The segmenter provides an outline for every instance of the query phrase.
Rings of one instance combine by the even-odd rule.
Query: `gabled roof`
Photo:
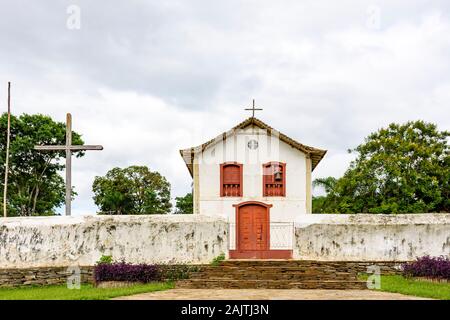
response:
[[[250,117],[228,131],[223,133],[212,139],[198,146],[180,150],[180,153],[183,158],[190,173],[193,177],[193,169],[194,155],[197,153],[202,152],[208,147],[222,140],[222,141],[235,134],[235,131],[243,129],[251,125],[254,125],[262,129],[267,130],[268,134],[273,135],[277,135],[279,139],[292,147],[301,151],[310,156],[312,160],[312,171],[314,169],[328,151],[308,146],[300,143],[278,131],[274,129],[260,120],[254,117]]]

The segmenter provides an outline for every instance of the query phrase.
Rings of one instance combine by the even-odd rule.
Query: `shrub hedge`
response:
[[[143,264],[134,264],[123,262],[114,262],[112,263],[98,263],[94,269],[94,274],[95,282],[108,281],[122,281],[146,283],[151,282],[167,280],[172,280],[185,279],[189,277],[189,273],[192,272],[198,271],[198,266],[180,265],[165,265]]]
[[[438,279],[445,279],[450,280],[450,261],[449,257],[439,256],[441,257],[435,257],[426,256],[415,259],[416,261],[403,264],[402,267],[404,277],[424,277]]]
[[[116,262],[114,263],[100,263],[95,266],[94,272],[95,280],[96,282],[105,281],[121,281],[138,282],[145,283],[157,281],[160,281],[160,274],[158,269],[156,265],[152,265],[142,264],[135,265],[123,262]]]

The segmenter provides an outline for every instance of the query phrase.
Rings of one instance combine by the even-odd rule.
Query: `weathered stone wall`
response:
[[[42,285],[51,285],[72,284],[79,279],[80,283],[87,284],[95,284],[94,270],[95,266],[63,266],[57,267],[54,266],[50,267],[18,268],[0,268],[0,287],[8,287]],[[157,265],[163,279],[172,281],[182,279],[188,278],[191,272],[195,272],[200,270],[207,265],[172,264]]]
[[[332,214],[326,215],[313,214],[304,216],[296,223],[294,257],[300,259],[347,261],[408,261],[424,255],[439,256],[439,255],[450,256],[450,214],[410,214],[388,215],[367,214],[349,215]]]
[[[43,267],[39,268],[14,268],[0,269],[0,287],[10,287],[36,285],[54,285],[67,284],[70,277],[74,275],[74,269],[66,267]],[[79,266],[80,278],[80,283],[94,283],[93,271],[94,267],[90,266]]]
[[[24,268],[10,268],[4,269],[0,268],[0,287],[36,286],[43,285],[63,285],[74,282],[72,281],[75,276],[75,272],[80,272],[80,283],[87,283],[94,284],[94,266],[80,266],[78,270],[72,267],[46,267]],[[367,268],[377,266],[382,274],[401,274],[401,263],[389,261],[360,261],[344,262],[326,262],[333,265],[324,266],[329,272],[333,272],[332,269],[337,268],[354,274],[364,273],[368,273],[372,274],[375,270]],[[191,272],[208,272],[210,265],[174,265],[160,265],[159,267],[166,275],[165,279],[170,280],[180,280],[190,278]],[[249,273],[259,272],[255,268]],[[316,260],[312,265],[317,264]]]
[[[176,263],[199,264],[208,263],[220,254],[228,252],[228,222],[219,217],[211,217],[200,215],[144,215],[137,216],[40,217],[24,218],[0,218],[0,269],[9,268],[22,268],[72,266],[78,265],[91,266],[103,255],[112,255],[114,259],[123,259],[132,263]],[[294,258],[306,260],[350,261],[407,261],[423,255],[450,255],[450,214],[373,215],[317,215],[313,214],[300,216],[295,228]]]
[[[93,265],[103,255],[112,255],[114,259],[124,259],[128,262],[135,263],[208,263],[219,254],[227,252],[227,223],[224,219],[193,215],[144,215],[140,216],[101,216],[65,217],[0,218],[0,268],[20,268],[79,265]]]

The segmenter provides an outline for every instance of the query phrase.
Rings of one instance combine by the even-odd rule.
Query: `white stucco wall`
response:
[[[270,220],[281,222],[292,221],[298,216],[306,213],[306,161],[305,154],[281,141],[275,136],[267,135],[266,131],[256,127],[250,126],[244,130],[238,131],[234,137],[219,141],[206,149],[195,157],[194,163],[198,163],[199,171],[199,213],[207,215],[217,215],[234,222],[235,218],[235,209],[232,205],[247,201],[259,201],[273,205],[270,211]],[[262,165],[271,161],[277,161],[286,163],[286,197],[263,197]],[[243,197],[220,197],[220,164],[233,161],[243,164]],[[258,147],[255,151],[248,148],[247,143],[253,139],[258,141]]]
[[[303,216],[296,221],[295,232],[294,258],[310,260],[333,260],[402,261],[413,260],[417,257],[425,255],[438,256],[450,256],[450,214],[403,214],[393,215],[363,214],[351,215],[329,214],[314,214]]]
[[[228,228],[226,222],[222,219],[208,217],[196,215],[143,215],[139,216],[108,216],[0,218],[0,268],[15,267],[19,268],[30,267],[82,265],[93,265],[103,254],[112,255],[114,259],[124,259],[128,262],[135,263],[208,263],[221,253],[227,252],[227,236]]]
[[[19,218],[0,218],[0,268],[19,268],[53,266],[93,265],[102,254],[111,255],[116,259],[124,259],[128,262],[167,263],[208,263],[221,253],[228,253],[229,231],[227,223],[223,218],[200,215],[144,215],[138,216],[41,217]],[[325,215],[314,214],[301,216],[296,222],[293,243],[294,258],[307,260],[392,261],[412,260],[416,257],[428,254],[433,256],[450,255],[450,214],[373,215],[364,214],[356,215]]]

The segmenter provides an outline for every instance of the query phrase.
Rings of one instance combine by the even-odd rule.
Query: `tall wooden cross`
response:
[[[255,115],[255,111],[259,111],[264,109],[258,108],[256,108],[255,105],[255,99],[253,99],[253,107],[251,108],[247,108],[244,110],[252,111],[252,115],[253,119]]]
[[[66,179],[65,183],[66,185],[65,208],[65,212],[66,216],[71,216],[71,192],[72,188],[71,181],[71,160],[72,152],[76,151],[91,150],[103,150],[103,146],[99,145],[72,145],[72,121],[71,114],[67,112],[66,121],[66,145],[47,145],[35,146],[35,150],[48,151],[57,151],[66,150]]]

